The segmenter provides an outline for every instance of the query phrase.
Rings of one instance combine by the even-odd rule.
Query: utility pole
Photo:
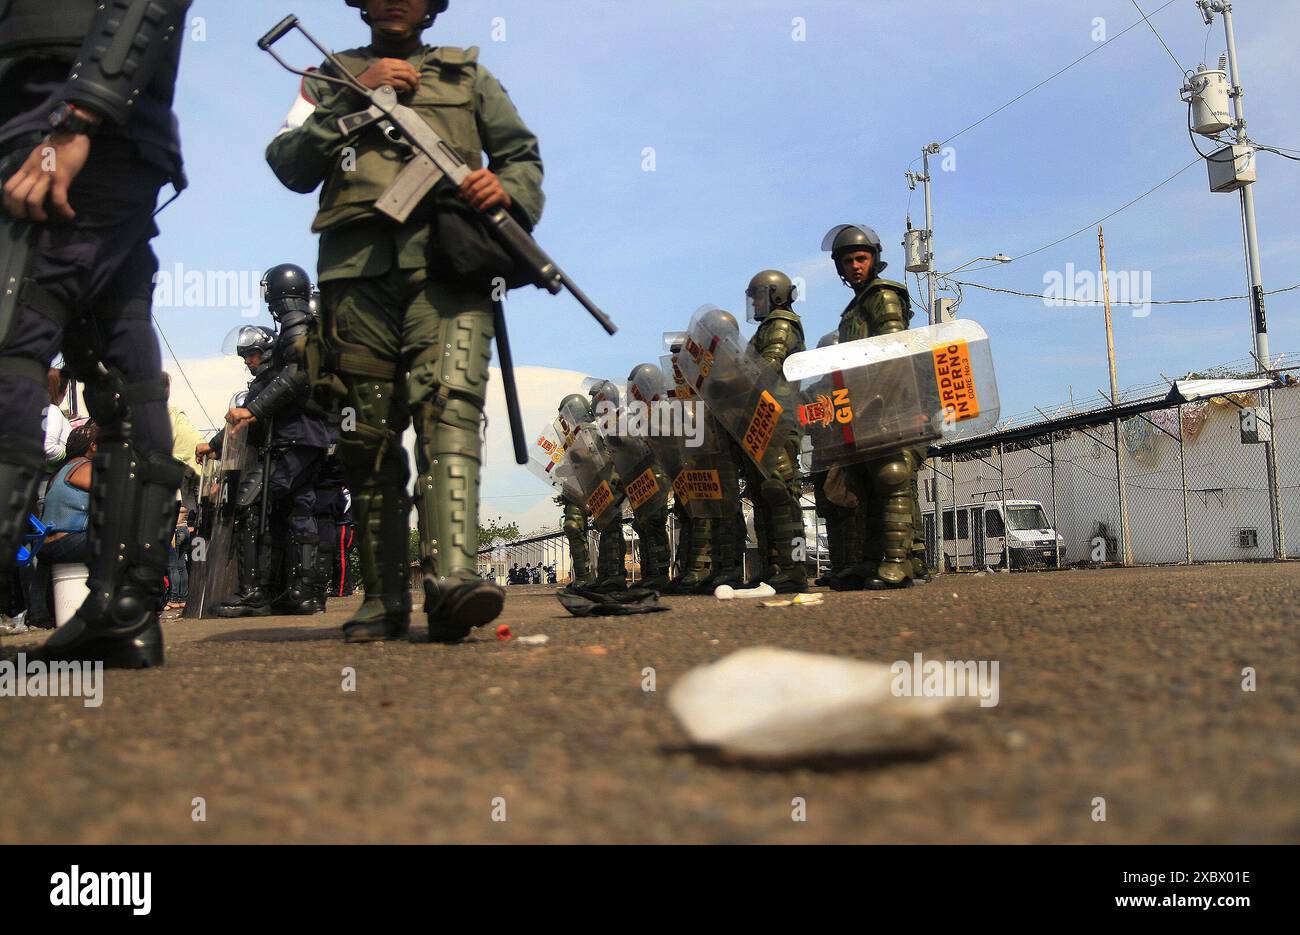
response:
[[[1270,362],[1253,189],[1253,181],[1246,181],[1239,187],[1239,193],[1245,238],[1245,251],[1254,338],[1254,353],[1262,367],[1269,368]],[[1197,0],[1207,26],[1212,23],[1214,12],[1223,16],[1226,38],[1230,88],[1228,93],[1232,103],[1234,120],[1232,126],[1234,141],[1237,145],[1249,146],[1243,99],[1245,90],[1241,86],[1232,15],[1232,4],[1226,0]]]
[[[1112,408],[1120,403],[1110,301],[1109,286],[1103,230],[1099,225],[1098,238],[1108,360]],[[1122,563],[1126,566],[1131,565],[1131,539],[1129,529],[1129,515],[1126,485],[1126,471],[1123,459],[1120,423],[1118,419],[1113,422],[1113,430],[1117,475],[1118,501],[1120,513]]]
[[[906,174],[910,188],[914,191],[917,181],[923,184],[925,223],[924,230],[918,231],[908,228],[906,242],[908,259],[907,272],[926,272],[928,315],[928,324],[933,325],[938,323],[937,300],[937,273],[933,243],[933,221],[929,156],[940,153],[940,145],[935,141],[922,148],[922,171],[919,175],[909,170]],[[914,262],[918,253],[920,262]],[[912,239],[919,238],[919,243]]]
[[[1196,0],[1206,26],[1212,25],[1214,13],[1221,14],[1224,23],[1229,84],[1228,95],[1232,103],[1233,117],[1231,125],[1233,144],[1214,155],[1227,151],[1235,173],[1237,169],[1238,147],[1246,148],[1250,165],[1249,175],[1238,185],[1252,320],[1256,366],[1263,371],[1271,369],[1260,257],[1253,192],[1255,156],[1246,128],[1246,119],[1243,100],[1244,90],[1241,84],[1230,0]],[[1269,435],[1265,445],[1265,458],[1269,484],[1275,558],[1285,558],[1285,537],[1278,493],[1278,470],[1270,415]],[[1265,408],[1271,413],[1273,409],[1270,391],[1264,391]]]

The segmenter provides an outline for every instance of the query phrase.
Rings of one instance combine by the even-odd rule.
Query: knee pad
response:
[[[263,472],[260,460],[257,465],[246,473],[241,480],[236,496],[236,509],[242,511],[260,507],[263,482]]]
[[[906,457],[898,457],[879,464],[873,473],[873,477],[878,493],[887,494],[906,488],[911,483],[912,473]]]

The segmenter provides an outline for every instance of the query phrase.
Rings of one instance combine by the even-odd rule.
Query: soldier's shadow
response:
[[[240,630],[209,635],[195,642],[205,643],[218,642],[292,643],[319,642],[336,642],[342,645],[369,645],[365,644],[346,644],[339,626],[326,627],[275,628]],[[427,628],[423,626],[412,626],[409,636],[383,641],[390,644],[399,645],[408,643],[425,644],[432,642],[429,638]],[[476,631],[456,645],[498,642],[496,636]]]
[[[957,742],[942,738],[933,749],[924,751],[880,752],[846,755],[824,755],[775,760],[761,759],[727,754],[714,747],[684,743],[660,745],[658,752],[662,755],[688,754],[699,765],[725,770],[736,770],[748,772],[783,773],[807,770],[816,773],[833,773],[851,771],[868,772],[884,770],[906,765],[926,763],[963,749]]]
[[[297,642],[343,642],[342,635],[338,627],[273,628],[238,630],[208,635],[197,641],[201,643],[220,642],[290,643]]]

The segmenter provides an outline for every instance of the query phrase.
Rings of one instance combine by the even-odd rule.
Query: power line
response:
[[[946,145],[1050,82],[1062,74],[1108,45],[1139,25],[1143,21],[1139,20],[1068,64],[1050,76],[941,142],[940,146]],[[1154,11],[1151,15],[1156,15],[1172,4],[1176,0],[1168,0]]]
[[[1154,186],[1113,211],[1094,221],[1079,228],[1068,234],[1040,247],[1012,257],[1012,262],[1048,249],[1094,228],[1130,207],[1156,191],[1193,166],[1201,162],[1202,157],[1199,156]],[[1002,263],[993,263],[980,266],[972,267],[970,272],[1006,265]]]
[[[177,356],[156,318],[155,318],[154,325],[176,364],[177,368],[208,423],[212,425],[214,421],[207,411],[197,393],[194,389]]]
[[[1159,33],[1151,22],[1146,13],[1142,11],[1136,0],[1131,0],[1132,3],[1163,47],[1182,75],[1186,75],[1187,71],[1176,58],[1163,38]]]
[[[1252,145],[1257,149],[1269,152],[1275,154],[1292,161],[1300,161],[1300,156],[1295,155],[1291,155],[1283,151],[1279,148],[1267,146],[1252,142]]]
[[[1033,293],[991,286],[974,282],[953,280],[964,286],[969,286],[986,291],[1061,303],[1065,305],[1082,306],[1100,306],[1106,304],[1099,300],[1054,299],[1041,293]],[[1136,302],[1111,300],[1110,305],[1129,306],[1162,305],[1184,305],[1245,300],[1251,297],[1245,295],[1185,299],[1153,300],[1146,302]],[[1266,292],[1265,295],[1276,295],[1300,289],[1300,283],[1291,286]]]

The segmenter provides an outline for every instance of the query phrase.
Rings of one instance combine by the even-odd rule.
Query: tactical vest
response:
[[[89,31],[97,9],[96,0],[0,0],[0,58],[16,57],[23,52],[38,52],[72,58],[76,55]]]
[[[749,341],[749,347],[756,352],[768,341],[765,331],[773,323],[783,321],[789,323],[797,335],[797,339],[786,351],[786,356],[805,350],[802,322],[798,314],[788,309],[781,308],[772,310],[760,323],[758,329]]]
[[[854,340],[864,336],[875,336],[880,333],[879,329],[881,322],[880,301],[884,294],[883,289],[896,292],[902,305],[904,321],[902,327],[907,328],[913,316],[906,284],[884,278],[878,277],[871,281],[861,293],[855,295],[843,311],[839,327],[840,341]],[[865,325],[866,335],[854,335],[854,318]]]
[[[450,145],[473,171],[482,167],[482,143],[478,130],[474,86],[476,81],[478,48],[425,47],[419,87],[402,102],[414,110]],[[355,148],[355,163],[345,170],[343,158],[337,159],[322,188],[319,211],[311,227],[314,232],[324,231],[363,217],[373,216],[372,205],[393,183],[404,166],[409,150],[388,140],[374,124],[361,131],[343,145]],[[372,50],[363,48],[338,53],[338,58],[353,75],[358,75],[379,58]],[[329,85],[309,82],[309,90],[317,100],[329,92]],[[361,102],[353,93],[350,97],[361,110]]]

